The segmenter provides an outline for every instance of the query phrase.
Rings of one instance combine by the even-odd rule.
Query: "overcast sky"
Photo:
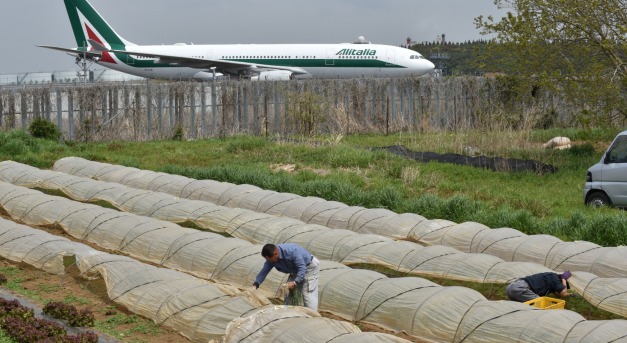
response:
[[[332,43],[353,42],[361,35],[373,43],[396,45],[404,44],[407,36],[418,42],[435,41],[438,34],[445,34],[447,41],[458,42],[483,38],[472,22],[479,15],[501,18],[507,11],[497,9],[492,0],[290,0],[89,0],[96,9],[121,36],[136,44],[171,44],[179,42],[199,44],[258,43]],[[70,70],[75,67],[73,58],[61,52],[38,48],[34,45],[52,45],[72,48],[76,45],[62,0],[3,0],[0,12],[0,43],[2,47],[0,74],[28,72]]]

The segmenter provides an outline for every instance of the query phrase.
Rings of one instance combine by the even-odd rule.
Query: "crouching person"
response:
[[[506,287],[506,293],[508,298],[513,301],[524,302],[552,293],[560,297],[565,297],[569,296],[567,289],[570,288],[567,280],[572,274],[568,271],[563,272],[565,273],[560,274],[549,272],[535,274],[515,280]]]

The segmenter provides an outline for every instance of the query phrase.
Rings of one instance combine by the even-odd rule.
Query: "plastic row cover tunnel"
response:
[[[153,190],[168,193],[179,197],[207,201],[218,205],[248,209],[259,212],[294,218],[310,224],[318,224],[337,229],[345,229],[361,233],[372,233],[396,239],[405,239],[453,247],[463,252],[491,254],[507,261],[523,261],[542,264],[553,270],[585,271],[603,277],[627,277],[627,247],[602,247],[589,242],[564,242],[555,237],[547,235],[528,236],[517,230],[509,228],[491,229],[479,223],[469,222],[459,224],[441,219],[428,220],[419,215],[409,213],[399,214],[383,209],[368,209],[313,197],[303,197],[293,194],[264,190],[252,185],[237,185],[209,180],[197,180],[179,176],[90,161],[74,157],[59,159],[54,166],[54,170],[105,181],[121,183],[136,188]]]
[[[212,340],[231,342],[251,342],[247,337],[254,337],[259,340],[281,342],[307,341],[312,342],[339,342],[334,337],[350,337],[360,342],[408,342],[400,338],[385,334],[363,333],[355,326],[349,323],[320,317],[318,313],[302,308],[291,308],[271,306],[266,299],[227,285],[211,284],[206,281],[173,270],[154,267],[123,256],[107,254],[93,249],[85,245],[0,218],[0,257],[19,263],[24,263],[54,274],[64,274],[64,257],[74,256],[81,275],[87,278],[98,276],[103,278],[110,298],[135,313],[152,319],[157,323],[174,328],[194,342],[205,342]],[[267,318],[271,318],[273,330],[267,331]],[[296,318],[300,331],[292,330]]]
[[[518,339],[525,342],[551,341],[580,342],[585,336],[590,342],[607,341],[607,337],[617,340],[627,338],[627,320],[587,321],[577,313],[562,310],[550,311],[535,310],[527,305],[511,302],[490,302],[474,290],[458,287],[442,287],[429,281],[414,277],[390,279],[379,273],[363,270],[350,269],[340,264],[323,260],[321,264],[320,283],[320,308],[350,320],[360,320],[429,340],[450,342],[463,339],[468,342],[502,342],[504,336],[511,340]],[[35,191],[0,182],[0,204],[12,216],[29,223],[50,224],[55,222],[72,235],[111,248],[117,245],[117,249],[153,262],[159,261],[166,266],[183,270],[203,271],[215,279],[235,284],[249,285],[261,266],[259,255],[260,247],[235,238],[214,238],[218,235],[182,228],[173,224],[43,194]],[[271,273],[262,286],[264,293],[271,295],[278,290],[285,277]],[[496,320],[498,326],[487,325]]]
[[[132,213],[177,223],[191,222],[199,227],[222,233],[226,233],[256,244],[291,241],[304,245],[318,257],[347,264],[364,263],[376,263],[403,272],[478,282],[491,282],[504,283],[523,276],[550,270],[541,265],[521,262],[506,262],[491,255],[462,253],[452,248],[443,246],[422,246],[412,242],[394,240],[381,236],[369,234],[361,234],[346,230],[333,230],[317,224],[307,224],[294,219],[246,210],[221,206],[202,201],[176,198],[166,193],[135,189],[121,184],[105,182],[36,168],[15,162],[0,162],[0,181],[30,188],[40,188],[61,191],[73,199],[85,202],[105,201],[119,209]]]
[[[318,257],[347,264],[358,263],[373,263],[409,274],[425,275],[478,282],[491,282],[504,283],[519,277],[549,270],[541,265],[523,262],[506,262],[490,255],[461,253],[452,248],[441,246],[422,247],[414,243],[397,241],[373,235],[362,235],[346,230],[332,230],[319,225],[307,224],[293,219],[215,205],[205,202],[176,198],[164,193],[133,189],[120,184],[110,183],[44,170],[13,162],[1,162],[0,167],[0,180],[30,187],[61,190],[69,196],[80,201],[91,201],[104,200],[123,210],[175,222],[192,222],[200,227],[230,234],[256,244],[271,242],[293,242],[304,246]],[[572,287],[593,304],[613,313],[627,317],[627,278],[599,278],[592,274],[577,272],[570,281]]]

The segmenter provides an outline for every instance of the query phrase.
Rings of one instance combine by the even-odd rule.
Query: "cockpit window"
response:
[[[419,54],[417,55],[412,55],[411,54],[410,59],[421,59],[425,58],[421,55]]]

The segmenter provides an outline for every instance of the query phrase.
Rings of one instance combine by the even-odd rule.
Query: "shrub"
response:
[[[95,318],[92,312],[88,309],[83,309],[79,311],[78,310],[78,315],[68,320],[68,324],[74,327],[90,327],[94,326],[95,320]]]
[[[18,317],[7,317],[0,325],[12,338],[19,342],[55,342],[61,337],[66,335],[66,330],[52,322],[46,320],[30,318],[26,319]]]
[[[28,128],[29,131],[33,137],[41,138],[51,140],[57,140],[61,135],[61,133],[53,123],[49,121],[42,118],[37,118],[31,122]]]
[[[43,309],[43,313],[47,314],[56,318],[67,320],[69,325],[74,326],[93,326],[95,321],[93,313],[89,309],[77,310],[75,306],[67,304],[60,302],[50,302],[45,305]]]
[[[174,133],[172,137],[172,140],[177,141],[182,141],[184,137],[184,130],[182,126],[183,125],[178,125],[176,128]]]
[[[74,306],[70,305],[60,302],[48,302],[43,309],[43,313],[60,319],[68,319],[77,316],[78,312]]]
[[[597,154],[594,147],[591,143],[583,143],[585,144],[580,144],[571,146],[571,148],[567,150],[569,154],[570,154],[577,157],[581,157],[596,156]]]

